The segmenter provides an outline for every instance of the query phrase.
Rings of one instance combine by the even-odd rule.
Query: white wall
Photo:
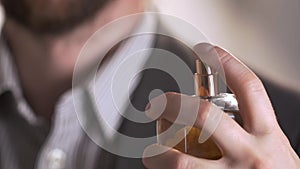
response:
[[[214,1],[210,0],[153,0],[158,8],[164,13],[180,17],[195,25],[209,38],[211,42],[225,47],[258,72],[272,80],[299,91],[300,79],[299,73],[300,71],[300,22],[299,18],[300,14],[300,0],[262,0],[258,1],[246,0],[241,1],[237,0],[218,0]]]

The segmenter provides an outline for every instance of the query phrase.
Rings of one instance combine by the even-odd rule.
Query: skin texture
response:
[[[144,165],[149,169],[190,169],[195,168],[200,169],[204,168],[215,169],[280,169],[284,168],[297,169],[300,167],[300,160],[292,148],[288,140],[278,125],[272,106],[262,83],[253,72],[252,72],[242,63],[226,51],[218,47],[211,47],[207,52],[215,49],[219,57],[224,69],[227,83],[231,90],[236,94],[239,104],[241,115],[244,121],[243,129],[236,122],[227,116],[223,116],[214,133],[212,133],[212,138],[223,152],[223,157],[218,160],[209,160],[197,158],[182,153],[173,149],[169,150],[164,153],[151,157],[143,158]],[[166,93],[167,103],[166,108],[160,117],[172,121],[177,118],[174,114],[173,105],[179,104],[180,98],[184,98],[189,96],[181,97],[180,93]],[[210,109],[209,107],[214,106],[207,102],[200,104],[197,118],[194,126],[201,129],[206,119]],[[160,145],[152,145],[145,149],[145,157],[150,153],[162,151],[167,148]],[[154,111],[159,103],[160,102],[150,101],[151,105],[147,112],[148,117],[154,117],[155,113]],[[178,122],[185,124],[184,120]]]

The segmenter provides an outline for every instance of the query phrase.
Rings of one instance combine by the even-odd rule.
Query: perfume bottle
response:
[[[203,143],[199,143],[198,141],[201,131],[200,129],[190,126],[186,126],[178,124],[175,124],[164,119],[157,120],[157,138],[159,144],[172,147],[180,151],[188,154],[194,156],[202,158],[211,159],[218,159],[222,157],[222,153],[218,147],[210,137]],[[196,60],[196,73],[194,74],[195,92],[195,97],[199,97],[206,100],[211,102],[221,109],[229,116],[240,124],[242,123],[239,113],[238,104],[236,99],[234,95],[229,93],[219,93],[218,86],[218,74],[213,72],[211,68],[199,60]],[[166,134],[165,130],[169,131]],[[161,133],[165,132],[164,134]]]

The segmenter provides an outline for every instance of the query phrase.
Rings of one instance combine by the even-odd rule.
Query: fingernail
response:
[[[165,94],[161,95],[151,100],[150,101],[147,105],[145,109],[145,113],[148,118],[149,116],[149,118],[154,120],[160,117],[164,111],[166,107],[167,99],[165,95],[163,95]]]
[[[205,55],[211,51],[213,48],[214,50],[214,45],[212,45],[208,43],[200,43],[196,45],[192,48],[197,52],[198,55]]]
[[[150,107],[151,109],[151,105],[152,104],[148,103],[145,108],[145,111],[149,111]]]
[[[151,106],[150,102],[146,105],[145,110],[145,112],[146,116],[151,117],[151,113],[150,112]]]
[[[195,45],[193,48],[195,52],[201,61],[209,66],[215,71],[219,73],[221,77],[225,77],[224,75],[224,71],[220,60],[218,52],[216,50],[216,46],[215,46],[211,44],[205,43],[202,43]]]

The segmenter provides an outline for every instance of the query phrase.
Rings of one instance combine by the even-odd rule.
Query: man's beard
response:
[[[34,32],[40,34],[58,34],[63,33],[70,30],[78,25],[83,22],[93,17],[109,0],[1,0],[3,6],[5,11],[6,17],[13,20]]]

